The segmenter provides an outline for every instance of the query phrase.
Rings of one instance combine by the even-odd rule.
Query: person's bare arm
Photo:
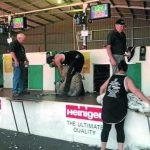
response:
[[[107,79],[100,88],[100,95],[106,92],[106,89],[108,85],[109,81],[109,79]]]
[[[136,87],[131,79],[132,78],[127,77],[126,82],[128,90],[130,91],[137,96],[137,97],[146,102],[150,105],[150,99],[149,99],[138,89]]]
[[[110,61],[111,65],[116,66],[116,61],[113,56],[111,50],[111,45],[107,45],[106,47],[108,56],[109,56]]]
[[[29,63],[29,61],[25,53],[25,58],[28,63]]]
[[[58,68],[61,76],[63,76],[63,71],[62,60],[63,62],[62,56],[63,55],[59,54],[55,56],[55,64]]]
[[[16,56],[14,52],[10,52],[11,56],[13,59],[16,67],[20,65],[19,64],[17,57],[16,59]]]

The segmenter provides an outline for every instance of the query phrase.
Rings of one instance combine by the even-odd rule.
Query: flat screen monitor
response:
[[[16,17],[12,18],[12,28],[15,29],[25,29],[27,26],[27,22],[26,17]]]
[[[102,3],[104,4],[95,5],[91,6],[90,11],[90,19],[93,20],[100,19],[109,18],[110,16],[110,4],[108,3]]]

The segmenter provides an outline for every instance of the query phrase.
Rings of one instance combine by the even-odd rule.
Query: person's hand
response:
[[[115,59],[113,58],[111,58],[110,61],[112,66],[116,66],[117,64]]]
[[[15,64],[15,66],[18,67],[19,65],[19,63],[16,59]]]
[[[128,56],[126,57],[129,58],[131,57],[131,52],[129,51],[127,52],[125,52],[124,56]]]
[[[29,61],[27,59],[24,63],[25,67],[28,67],[29,65]]]
[[[29,61],[28,60],[26,61],[27,65],[29,65]]]
[[[150,107],[150,98],[148,102],[148,103]]]

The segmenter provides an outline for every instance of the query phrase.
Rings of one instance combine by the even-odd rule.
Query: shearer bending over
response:
[[[61,65],[65,64],[63,65],[68,65],[69,68],[68,69],[65,85],[64,91],[63,95],[67,95],[68,91],[69,91],[72,78],[75,74],[75,73],[79,72],[79,74],[82,70],[84,63],[84,58],[83,54],[82,54],[78,51],[70,51],[66,52],[62,52],[58,54],[57,54],[54,56],[50,56],[49,61],[49,63],[57,66],[59,70],[61,77],[63,77],[63,66]]]

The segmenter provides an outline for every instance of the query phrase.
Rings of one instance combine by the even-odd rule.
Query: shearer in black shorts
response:
[[[64,91],[64,95],[66,94],[67,96],[68,91],[69,91],[72,78],[75,74],[75,73],[79,72],[79,74],[82,70],[84,63],[84,58],[83,54],[78,51],[70,51],[66,52],[62,52],[58,54],[57,54],[54,56],[50,56],[49,63],[50,63],[57,66],[59,70],[61,76],[63,77],[63,69],[62,65],[68,65],[69,68],[68,69],[66,80]]]

